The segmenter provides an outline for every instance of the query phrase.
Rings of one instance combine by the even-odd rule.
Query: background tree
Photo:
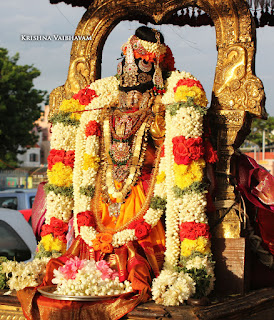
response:
[[[40,75],[40,71],[34,67],[29,65],[18,65],[19,56],[18,52],[14,57],[9,57],[7,49],[0,48],[0,135],[0,169],[16,167],[18,165],[17,154],[25,152],[27,148],[32,146],[37,142],[38,138],[32,130],[34,126],[34,122],[40,117],[41,108],[39,104],[43,102],[46,92],[34,88],[33,80]]]
[[[256,144],[260,147],[262,147],[263,130],[264,131],[265,129],[265,144],[266,146],[274,143],[274,117],[269,116],[267,120],[255,119],[253,119],[251,130],[251,132],[246,139],[247,140],[252,142]]]

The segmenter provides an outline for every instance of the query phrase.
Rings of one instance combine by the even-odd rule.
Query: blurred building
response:
[[[253,151],[255,152],[243,152],[247,155],[255,160],[256,160],[256,162],[265,168],[274,176],[274,152],[268,152],[262,153],[264,152]]]

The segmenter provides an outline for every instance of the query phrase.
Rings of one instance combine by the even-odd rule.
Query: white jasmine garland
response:
[[[2,263],[2,272],[5,273],[8,279],[7,284],[11,290],[15,290],[17,291],[25,288],[26,287],[35,287],[41,284],[44,276],[46,272],[46,266],[50,258],[44,258],[40,259],[34,259],[33,261],[25,263],[25,262],[8,261]],[[9,276],[10,272],[12,274],[10,278]]]
[[[99,153],[99,137],[92,135],[93,136],[88,136],[86,139],[86,153],[92,155],[92,156],[100,154]]]
[[[180,107],[174,115],[170,115],[168,107],[165,118],[166,123],[165,150],[165,168],[161,169],[165,174],[166,178],[167,201],[166,214],[166,246],[164,268],[161,272],[158,278],[154,279],[152,285],[152,291],[153,299],[158,303],[166,305],[176,305],[182,303],[195,293],[195,283],[189,274],[183,272],[177,273],[176,268],[179,261],[180,253],[179,223],[185,222],[208,223],[206,213],[206,192],[199,193],[193,191],[185,194],[179,198],[175,196],[173,187],[175,187],[173,165],[174,165],[173,146],[172,139],[178,136],[182,136],[187,139],[201,137],[203,133],[203,115],[193,107]],[[174,103],[174,89],[180,79],[196,79],[189,73],[174,71],[168,79],[166,85],[166,92],[161,101],[166,105]],[[212,290],[214,281],[213,265],[206,254],[204,258],[193,258],[185,259],[187,265],[187,269],[197,268],[198,269],[205,268],[207,273],[212,276],[208,288],[205,288],[206,295]]]
[[[45,222],[46,224],[50,224],[50,219],[53,217],[63,220],[64,222],[68,222],[72,216],[72,212],[74,203],[73,199],[66,196],[60,194],[56,194],[52,191],[50,191],[47,195],[46,199],[46,203],[47,209],[45,216]]]
[[[152,290],[152,297],[155,302],[167,306],[172,306],[179,305],[179,303],[182,303],[195,293],[195,283],[189,275],[182,272],[178,273],[179,272],[173,272],[170,270],[163,270],[157,278],[153,279]]]
[[[52,131],[51,142],[50,140],[51,149],[62,150],[68,151],[76,149],[75,148],[75,139],[77,130],[76,126],[69,125],[65,125],[62,123],[58,123],[54,125],[53,124],[51,131]]]
[[[165,168],[166,176],[167,199],[166,212],[166,244],[165,259],[164,268],[167,269],[174,270],[178,262],[180,251],[179,226],[179,220],[178,213],[175,209],[173,204],[174,202],[174,194],[172,188],[174,185],[174,173],[172,168],[172,164],[174,163],[172,140],[173,136],[171,134],[172,120],[170,114],[166,111],[166,133],[164,145],[165,145],[165,156],[166,170]]]
[[[130,241],[133,241],[138,239],[135,234],[135,229],[131,229],[127,228],[127,229],[122,230],[113,234],[113,236],[111,244],[114,248],[117,248],[125,244]],[[155,210],[156,209],[149,208],[143,218],[146,223],[150,224],[152,228],[157,225],[163,213],[163,210],[159,209]],[[92,241],[96,238],[96,234],[98,234],[98,232],[92,227],[82,226],[80,229],[80,233],[83,240],[90,246],[92,246]]]
[[[92,242],[96,237],[97,232],[96,231],[93,227],[85,226],[81,226],[80,229],[81,236],[84,241],[85,241],[87,245],[92,246]]]
[[[201,113],[194,107],[183,107],[176,111],[176,116],[173,116],[172,119],[171,134],[173,137],[178,136],[184,136],[186,139],[191,138],[196,138],[202,136],[203,132],[203,117]]]
[[[207,217],[205,212],[206,212],[207,201],[206,200],[206,192],[201,193],[197,193],[192,191],[183,195],[181,198],[177,198],[175,201],[175,205],[179,213],[180,223],[185,222],[189,222],[194,221],[197,223],[208,223]]]
[[[163,210],[159,209],[155,210],[151,208],[149,208],[143,218],[144,218],[145,222],[146,222],[152,226],[153,227],[157,224],[163,213]]]

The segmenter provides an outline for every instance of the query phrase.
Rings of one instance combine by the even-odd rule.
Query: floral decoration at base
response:
[[[58,270],[54,270],[54,276],[52,283],[57,285],[57,289],[54,293],[62,295],[83,296],[108,296],[118,295],[132,291],[131,283],[128,281],[120,282],[119,279],[118,272],[110,268],[109,263],[104,260],[96,262],[93,260],[81,260],[77,257],[68,260],[64,266],[58,268]]]

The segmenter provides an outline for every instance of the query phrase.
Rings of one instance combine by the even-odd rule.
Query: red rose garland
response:
[[[101,132],[100,125],[97,121],[93,120],[91,122],[90,120],[86,126],[85,131],[86,138],[87,137],[93,135],[95,135],[99,137],[101,136]]]
[[[95,220],[93,215],[91,211],[85,211],[77,214],[77,219],[78,229],[80,233],[80,227],[83,226],[90,226],[95,227]]]
[[[128,227],[130,229],[135,229],[135,236],[140,240],[144,238],[150,233],[151,229],[151,225],[144,221],[143,217],[142,219],[141,219],[137,221],[132,222]]]
[[[79,101],[80,103],[81,104],[86,106],[87,105],[96,97],[98,97],[98,96],[95,91],[90,89],[87,87],[85,87],[85,88],[81,90],[76,94],[73,95],[73,97],[74,99]]]
[[[61,241],[65,243],[66,243],[66,238],[65,233],[67,233],[68,229],[68,224],[64,222],[60,219],[53,217],[51,217],[50,222],[50,224],[46,224],[42,226],[41,238],[49,234],[53,234],[53,237],[57,238]]]
[[[188,78],[189,79],[180,79],[177,83],[175,87],[173,89],[175,93],[176,93],[176,92],[178,88],[179,87],[184,85],[189,87],[196,86],[202,90],[204,91],[204,89],[201,83],[200,82],[200,81]]]
[[[177,136],[172,139],[173,145],[173,151],[175,163],[179,165],[181,164],[188,165],[194,160],[197,160],[204,156],[205,150],[203,146],[203,140],[201,137],[195,138],[189,138],[187,139],[183,136]]]
[[[68,150],[70,151],[52,149],[49,154],[48,159],[47,157],[48,165],[48,169],[51,170],[54,164],[58,163],[56,162],[61,162],[67,166],[69,166],[72,168],[74,167],[75,153],[75,151],[73,150]]]
[[[209,239],[211,237],[209,225],[205,223],[187,222],[185,222],[180,225],[180,237],[181,241],[186,238],[191,240],[195,240],[199,237],[201,236]]]

